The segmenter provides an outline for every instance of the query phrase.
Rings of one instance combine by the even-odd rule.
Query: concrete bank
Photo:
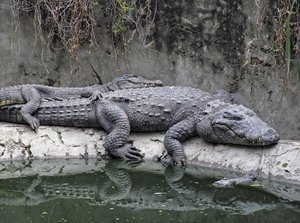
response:
[[[250,171],[257,171],[262,178],[295,183],[300,183],[300,142],[281,140],[277,145],[269,147],[252,147],[225,145],[216,145],[204,142],[199,138],[194,138],[184,142],[184,148],[189,164],[198,165],[208,167],[219,168],[242,173]],[[36,159],[65,158],[94,158],[104,153],[103,143],[106,133],[100,130],[58,127],[49,127],[41,126],[36,134],[30,128],[26,126],[7,123],[0,123],[0,162],[9,161]],[[164,150],[163,143],[164,134],[158,133],[141,133],[139,134],[132,134],[130,138],[135,146],[140,149],[145,153],[145,159],[152,160]]]

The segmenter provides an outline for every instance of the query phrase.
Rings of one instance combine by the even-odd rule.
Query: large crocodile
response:
[[[31,84],[25,85],[21,85],[6,87],[0,89],[0,106],[8,105],[13,104],[24,104],[22,107],[21,112],[26,122],[30,125],[32,129],[36,130],[39,126],[39,120],[31,115],[37,110],[40,105],[42,99],[47,99],[51,100],[56,99],[65,99],[72,98],[89,97],[94,100],[100,97],[101,93],[111,91],[123,89],[162,86],[162,82],[159,80],[148,80],[140,76],[132,74],[126,74],[121,77],[113,79],[112,82],[102,85],[95,85],[84,87],[52,87],[44,85]]]
[[[101,99],[96,101],[91,101],[87,99],[77,99],[58,101],[48,101],[42,102],[35,115],[40,121],[42,125],[54,125],[84,127],[102,127],[109,133],[105,140],[104,147],[107,152],[110,156],[125,159],[135,159],[140,160],[142,156],[139,151],[129,143],[127,141],[130,131],[142,132],[143,131],[166,131],[166,135],[164,140],[164,144],[169,155],[163,159],[176,165],[184,164],[185,158],[181,142],[188,138],[198,135],[207,141],[215,143],[226,143],[246,145],[268,145],[276,143],[279,139],[279,134],[274,129],[264,122],[250,109],[243,106],[227,102],[212,94],[194,88],[184,87],[156,87],[150,88],[129,89],[103,93]],[[4,121],[18,123],[27,123],[21,114],[19,105],[12,105],[0,108],[0,121]]]

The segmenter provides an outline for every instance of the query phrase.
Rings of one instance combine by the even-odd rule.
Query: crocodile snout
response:
[[[273,144],[278,142],[280,138],[279,134],[276,130],[272,129],[268,129],[265,134],[262,135],[262,141],[266,143],[267,144]]]
[[[248,140],[254,144],[265,145],[269,145],[274,144],[278,142],[280,138],[279,133],[275,130],[271,128],[268,129],[264,131],[258,131],[254,134],[252,134],[249,138],[248,136]]]

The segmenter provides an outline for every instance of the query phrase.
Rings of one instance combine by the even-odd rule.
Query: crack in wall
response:
[[[55,130],[58,136],[58,137],[62,144],[66,144],[65,143],[62,136],[62,132],[57,130],[58,129]]]
[[[97,80],[97,84],[102,85],[103,82],[102,81],[101,77],[94,67],[91,63],[89,63],[91,68],[92,68],[93,73],[94,73]]]

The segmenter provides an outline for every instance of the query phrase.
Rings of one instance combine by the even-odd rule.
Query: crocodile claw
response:
[[[40,123],[38,119],[34,117],[33,117],[29,119],[28,122],[28,123],[30,126],[34,131],[37,131],[40,125]]]
[[[100,91],[96,90],[96,92],[95,90],[89,99],[91,101],[95,101],[102,98],[102,95]]]
[[[129,149],[125,155],[125,157],[129,160],[133,160],[131,159],[138,160],[139,160],[144,157],[144,154],[139,153],[142,151],[133,146],[132,145],[130,149]]]
[[[117,149],[116,149],[109,151],[109,154],[114,157],[119,158],[123,160],[141,160],[144,156],[145,155],[140,153],[141,151],[135,147],[130,144],[127,144],[123,146]]]
[[[125,161],[127,165],[128,165],[132,168],[134,168],[138,166],[142,163],[144,162],[144,161],[140,159],[141,160],[127,160]]]
[[[164,151],[161,156],[160,156],[156,159],[164,165],[169,166],[181,166],[181,167],[185,166],[186,160],[183,158],[179,158],[181,159],[171,157],[170,155],[165,153],[165,151]]]

